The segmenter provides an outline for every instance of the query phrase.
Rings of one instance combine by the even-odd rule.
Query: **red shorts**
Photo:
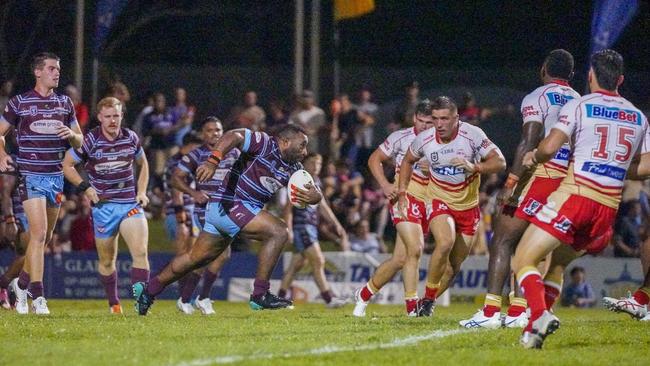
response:
[[[431,221],[434,217],[445,214],[451,216],[455,223],[456,232],[471,236],[475,235],[476,231],[477,231],[480,219],[480,211],[479,206],[465,210],[451,210],[447,204],[439,200],[434,199],[431,204],[430,212],[428,214],[428,221]]]
[[[586,197],[575,195],[560,191],[556,191],[548,197],[548,204],[536,208],[535,214],[528,221],[552,235],[564,243],[571,246],[576,251],[586,250],[589,254],[594,254],[603,250],[608,244],[612,236],[617,210],[599,203]],[[553,203],[554,208],[549,208],[549,203]]]
[[[397,203],[393,204],[389,204],[389,209],[394,226],[401,222],[410,222],[420,225],[425,236],[429,230],[429,221],[427,220],[426,209],[426,204],[422,201],[407,193],[406,197],[409,203],[407,213],[407,217],[403,218],[398,212]]]
[[[523,198],[515,211],[515,216],[523,220],[528,221],[532,218],[540,207],[546,203],[549,196],[558,189],[563,179],[562,178],[558,179],[539,177],[533,177],[529,184],[522,193]]]

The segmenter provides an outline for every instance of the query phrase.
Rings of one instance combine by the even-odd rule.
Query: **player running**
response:
[[[98,270],[102,284],[106,292],[111,313],[123,313],[118,296],[116,262],[119,234],[123,236],[132,258],[132,266],[130,274],[132,283],[147,281],[149,277],[149,263],[147,255],[148,237],[148,227],[143,209],[149,202],[146,192],[149,178],[148,163],[138,137],[133,131],[121,127],[123,115],[123,104],[117,99],[110,96],[101,100],[97,106],[99,125],[86,135],[80,148],[68,150],[63,163],[63,171],[67,180],[84,193],[93,204],[92,212],[95,240],[99,259]],[[75,168],[75,164],[84,163],[84,168],[89,177],[89,181],[84,181]],[[140,170],[136,183],[133,167],[134,161]]]
[[[270,293],[270,276],[288,239],[287,226],[283,221],[262,209],[277,191],[286,185],[291,175],[303,166],[299,163],[307,154],[307,136],[303,130],[293,125],[287,125],[273,137],[261,132],[253,132],[247,129],[232,130],[225,133],[206,162],[197,169],[197,181],[203,182],[213,177],[222,159],[235,147],[243,153],[228,173],[207,206],[205,225],[190,253],[175,257],[164,269],[147,284],[138,282],[133,289],[137,301],[136,308],[141,315],[145,315],[157,295],[168,285],[184,275],[216,259],[230,244],[238,234],[247,238],[261,241],[263,245],[258,255],[258,265],[253,292],[250,298],[250,307],[255,310],[291,307],[291,302],[280,298]],[[306,190],[296,189],[296,200],[303,204],[318,204],[323,196],[313,185]]]
[[[219,164],[218,168],[210,179],[204,182],[196,181],[196,172],[199,166],[207,161],[220,138],[223,134],[223,127],[221,122],[217,117],[210,116],[203,120],[200,128],[203,145],[192,150],[180,160],[177,168],[173,170],[171,181],[174,188],[186,194],[190,195],[195,203],[193,211],[193,222],[201,231],[205,223],[205,214],[210,192],[216,192],[226,174],[233,166],[240,155],[240,151],[236,149],[231,150]],[[205,267],[202,274],[203,280],[202,287],[194,304],[204,315],[215,314],[210,297],[212,287],[225,263],[229,260],[231,252],[230,246],[220,256]],[[182,296],[191,296],[201,277],[201,272],[189,272],[181,281],[185,280]],[[186,314],[192,307],[186,307],[188,298],[183,298]],[[186,248],[187,254],[191,250],[191,246]],[[189,182],[194,182],[194,189]]]
[[[380,265],[366,285],[355,293],[356,303],[353,313],[354,316],[363,317],[370,299],[401,270],[404,287],[404,294],[407,316],[418,316],[418,302],[417,287],[419,279],[419,261],[424,244],[424,236],[429,231],[426,210],[426,206],[431,200],[428,189],[429,175],[426,159],[422,159],[415,163],[413,173],[407,189],[406,197],[409,203],[406,217],[401,215],[396,204],[400,169],[400,165],[411,144],[419,134],[433,126],[432,105],[429,100],[424,100],[417,105],[413,118],[413,127],[402,129],[392,133],[372,154],[368,162],[369,169],[382,188],[385,196],[391,201],[390,208],[391,215],[397,231],[395,246],[392,256]],[[383,164],[393,159],[395,166],[395,178],[394,183],[390,183],[384,175]]]
[[[437,295],[444,292],[467,256],[474,242],[480,218],[480,211],[478,206],[480,175],[497,173],[505,169],[506,163],[501,151],[485,134],[481,129],[459,120],[456,104],[449,97],[441,96],[432,101],[432,114],[434,127],[419,134],[412,143],[402,162],[400,169],[398,197],[398,208],[405,218],[409,205],[407,189],[412,176],[414,164],[424,157],[428,160],[430,180],[429,187],[431,199],[427,212],[427,219],[436,244],[430,260],[424,297],[421,301],[419,316],[431,316]],[[448,266],[452,268],[448,279],[443,278]]]
[[[559,48],[550,52],[544,61],[540,73],[543,84],[525,97],[522,102],[523,130],[521,139],[515,153],[508,178],[500,196],[506,205],[495,221],[495,233],[490,246],[488,273],[488,292],[485,298],[484,307],[469,319],[460,321],[460,325],[469,328],[498,328],[502,326],[501,312],[502,292],[506,281],[510,276],[510,262],[515,247],[529,224],[528,220],[532,208],[546,203],[546,199],[560,184],[566,174],[569,163],[570,147],[568,143],[562,146],[553,159],[537,167],[532,178],[526,183],[529,175],[522,163],[523,156],[537,146],[544,135],[548,135],[557,119],[560,109],[568,101],[581,96],[569,86],[568,81],[573,77],[574,59],[570,53]],[[511,302],[502,324],[507,327],[525,327],[528,322],[525,299],[517,296]],[[561,271],[559,279],[554,278],[555,272],[551,272],[546,280],[548,286],[561,289]],[[515,196],[512,192],[517,185]]]
[[[289,202],[286,206],[284,218],[289,230],[289,241],[293,243],[296,251],[292,256],[291,262],[282,279],[278,294],[279,298],[285,298],[296,273],[300,270],[306,259],[310,263],[315,281],[320,291],[321,296],[329,308],[339,308],[347,303],[341,298],[335,297],[327,280],[324,269],[325,259],[322,253],[318,239],[319,214],[327,218],[335,227],[341,243],[341,248],[345,251],[349,250],[349,244],[346,232],[325,200],[321,200],[318,205],[311,205],[302,209],[294,207]],[[303,161],[304,168],[313,178],[318,189],[322,189],[319,177],[322,166],[322,158],[320,154],[310,153]]]
[[[0,120],[0,171],[6,172],[13,161],[6,151],[4,137],[11,128],[17,129],[18,155],[16,161],[24,188],[22,200],[29,227],[29,243],[27,247],[25,264],[17,280],[12,283],[12,288],[16,295],[16,309],[19,314],[26,314],[30,311],[27,303],[28,289],[33,299],[32,310],[35,314],[46,315],[50,313],[44,294],[43,284],[44,260],[44,246],[51,238],[58,215],[63,195],[63,183],[62,162],[65,152],[70,145],[74,148],[80,147],[83,137],[76,118],[73,104],[69,97],[55,93],[54,89],[58,86],[60,74],[59,57],[51,53],[46,52],[35,55],[32,61],[32,70],[36,80],[34,90],[12,97],[9,101]]]
[[[614,223],[627,170],[638,149],[644,154],[650,151],[650,139],[646,136],[648,125],[646,117],[633,105],[618,94],[618,88],[623,81],[623,57],[613,50],[603,50],[592,55],[590,62],[589,83],[592,93],[570,101],[561,109],[558,121],[537,149],[524,155],[523,165],[530,167],[548,162],[562,147],[566,142],[571,141],[574,148],[567,174],[557,190],[548,197],[547,204],[529,207],[533,217],[518,246],[513,261],[513,266],[530,308],[530,318],[520,340],[524,348],[541,348],[545,338],[559,327],[560,320],[547,309],[544,296],[544,286],[541,275],[536,266],[546,255],[563,244],[571,246],[575,251],[588,250],[596,252],[605,246],[602,237],[609,235]]]
[[[163,182],[166,214],[165,225],[168,236],[175,244],[175,249],[177,254],[188,252],[196,239],[199,229],[194,220],[193,212],[194,208],[194,199],[188,194],[173,188],[173,173],[184,156],[201,145],[202,141],[193,133],[187,133],[182,140],[182,145],[177,153],[171,156],[165,164],[163,175]],[[180,294],[176,304],[178,310],[186,314],[191,314],[195,311],[190,298],[200,279],[200,274],[192,272],[178,281]],[[187,183],[193,185],[191,179],[187,177]]]

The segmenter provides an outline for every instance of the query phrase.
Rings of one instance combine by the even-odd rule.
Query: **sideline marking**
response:
[[[345,352],[385,349],[410,346],[427,340],[443,338],[472,331],[465,329],[457,329],[453,330],[440,330],[427,334],[394,339],[393,341],[386,343],[378,343],[355,346],[326,346],[309,350],[278,353],[264,353],[245,355],[234,355],[197,359],[176,364],[176,366],[204,366],[218,364],[225,364],[244,361],[263,359],[286,358],[305,356],[314,356]]]

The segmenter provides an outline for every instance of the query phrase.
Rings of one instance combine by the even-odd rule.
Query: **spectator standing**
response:
[[[398,129],[406,127],[410,125],[417,105],[419,102],[419,84],[417,81],[413,81],[405,86],[405,94],[403,99],[397,106],[394,113],[392,122],[388,127],[390,133]]]
[[[361,123],[358,127],[355,133],[355,143],[359,148],[356,166],[365,166],[364,162],[367,162],[374,149],[373,141],[374,131],[374,126],[376,122],[376,117],[378,109],[378,105],[372,102],[372,94],[368,88],[363,88],[359,93],[359,102],[355,108],[358,112],[358,118]]]
[[[326,116],[322,109],[315,105],[314,94],[309,90],[304,90],[297,98],[296,102],[296,107],[290,116],[289,123],[295,124],[306,130],[309,139],[307,148],[309,152],[319,152],[321,155],[326,154],[329,143],[326,139],[319,139],[319,134],[324,130],[326,122]]]
[[[279,100],[272,100],[269,104],[268,109],[269,113],[266,117],[265,126],[266,124],[266,132],[272,134],[278,127],[288,123],[289,119],[288,115],[285,109],[284,103]]]
[[[81,96],[77,87],[71,84],[66,87],[66,93],[70,98],[73,104],[75,110],[75,114],[81,130],[84,134],[88,130],[89,116],[89,111],[88,107],[82,100]]]
[[[181,124],[177,124],[166,105],[166,100],[164,95],[158,92],[154,96],[154,110],[143,119],[143,132],[144,136],[149,137],[149,147],[152,153],[153,159],[153,170],[158,180],[163,174],[165,163],[170,157],[178,151],[178,146],[174,145],[175,133],[184,126]]]
[[[179,130],[175,133],[174,144],[177,146],[182,146],[183,137],[191,131],[195,113],[195,107],[187,104],[187,93],[185,89],[180,87],[174,89],[175,97],[175,105],[170,110],[173,119],[175,124],[179,125]]]

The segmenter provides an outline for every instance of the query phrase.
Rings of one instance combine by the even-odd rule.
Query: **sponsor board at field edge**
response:
[[[97,269],[97,255],[93,252],[64,253],[58,256],[47,255],[45,265],[45,282],[46,298],[104,298],[104,291],[99,279]],[[615,258],[583,257],[579,259],[568,268],[565,284],[571,282],[568,273],[574,266],[580,266],[586,269],[586,278],[599,298],[606,295],[618,297],[626,295],[627,291],[634,290],[641,284],[643,277],[640,261],[634,258],[627,259]],[[379,264],[389,256],[385,255],[370,255],[358,253],[346,253],[326,252],[326,275],[337,295],[351,295],[355,289],[366,283]],[[212,299],[238,301],[248,301],[257,264],[256,255],[249,253],[233,253],[231,260],[225,265],[212,291]],[[450,290],[452,295],[479,295],[486,292],[488,257],[478,256],[470,256],[463,265]],[[293,292],[297,302],[321,302],[320,294],[314,282],[309,265],[305,266],[295,277]],[[374,301],[378,303],[399,304],[403,303],[403,288],[400,274],[384,287]],[[117,264],[119,280],[119,294],[124,299],[130,299],[130,277],[131,262],[128,253],[119,253]],[[156,273],[173,257],[168,253],[154,253],[149,255],[152,273]],[[288,265],[291,254],[286,252],[273,273],[272,291],[277,291],[282,272]],[[2,250],[0,254],[0,274],[5,272],[14,255],[8,250]],[[423,255],[420,266],[419,294],[423,293],[424,284],[429,257]],[[178,296],[177,286],[174,284],[164,292],[160,298],[174,299]]]
[[[643,277],[639,259],[608,258],[588,257],[577,259],[567,270],[565,284],[570,283],[569,271],[576,265],[585,268],[587,281],[591,284],[598,299],[604,296],[625,296],[628,291],[635,289],[642,283]],[[358,253],[334,253],[325,253],[326,263],[326,275],[336,295],[350,296],[355,289],[365,284],[376,268],[388,255],[369,255]],[[484,256],[470,256],[463,264],[449,292],[453,295],[475,296],[484,294],[487,289],[487,276],[488,258]],[[319,291],[314,282],[309,265],[305,265],[298,273],[292,289],[294,298],[299,302],[322,302]],[[403,289],[401,276],[397,275],[390,283],[386,285],[373,301],[382,304],[403,304]],[[228,301],[247,301],[253,282],[248,278],[233,278],[229,280]],[[419,294],[423,293],[429,256],[423,256],[420,265],[420,273]],[[285,253],[283,262],[286,269],[290,261],[291,253]],[[277,291],[280,281],[272,281],[272,291]],[[442,306],[449,299],[442,299]]]

